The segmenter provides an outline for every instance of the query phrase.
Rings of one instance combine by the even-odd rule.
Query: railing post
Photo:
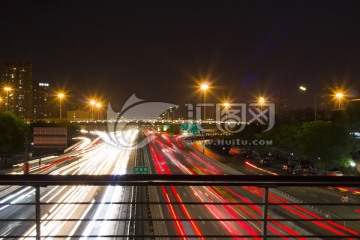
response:
[[[36,240],[40,240],[41,233],[41,229],[40,225],[41,223],[40,200],[40,188],[41,187],[37,186],[35,188],[36,191],[35,196],[35,209],[36,227]]]
[[[263,209],[263,223],[262,230],[263,240],[266,240],[267,238],[267,223],[268,207],[268,199],[269,187],[264,187],[264,193],[263,204],[264,202]]]

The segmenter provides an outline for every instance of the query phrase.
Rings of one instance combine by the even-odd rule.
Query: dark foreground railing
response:
[[[268,216],[270,206],[310,206],[321,212],[321,206],[360,206],[360,202],[349,202],[345,199],[339,199],[339,202],[314,203],[306,202],[287,202],[277,203],[269,202],[269,189],[285,187],[360,187],[360,177],[334,177],[270,176],[228,175],[224,176],[212,175],[124,175],[118,176],[104,175],[100,176],[76,175],[62,176],[56,175],[0,175],[0,185],[21,186],[30,186],[35,188],[35,203],[22,203],[6,201],[6,195],[0,198],[0,208],[4,206],[20,206],[35,205],[35,216],[31,219],[18,218],[14,219],[8,217],[0,219],[1,226],[8,222],[34,222],[36,227],[36,236],[28,236],[23,238],[33,238],[40,239],[50,237],[57,239],[70,237],[65,235],[50,235],[42,236],[41,231],[41,223],[53,221],[60,222],[87,222],[91,221],[100,222],[130,222],[130,224],[136,224],[152,226],[157,222],[239,222],[261,222],[262,226],[261,234],[225,235],[204,234],[200,236],[199,234],[182,235],[169,233],[163,234],[155,234],[151,228],[144,228],[140,231],[134,231],[127,234],[105,235],[87,235],[86,238],[142,239],[161,239],[180,238],[184,239],[193,238],[199,239],[214,238],[230,238],[273,239],[287,238],[326,239],[360,239],[360,210],[357,218],[349,218],[345,217],[339,218],[321,218],[314,217],[310,218],[288,218],[284,217],[274,218]],[[197,218],[193,217],[165,218],[154,218],[148,209],[148,216],[133,214],[130,218],[112,219],[107,218],[57,219],[45,220],[41,218],[41,207],[54,204],[63,205],[97,205],[101,204],[106,205],[115,204],[131,206],[138,205],[148,206],[163,205],[184,206],[188,205],[199,206],[258,206],[262,207],[262,218]],[[253,186],[263,189],[262,202],[242,202],[238,201],[218,202],[214,201],[204,202],[152,201],[142,195],[147,191],[140,190],[151,186],[237,186],[241,187],[248,186]],[[131,186],[136,188],[138,197],[131,201],[121,202],[101,202],[97,201],[87,202],[40,202],[41,196],[40,187],[57,186],[74,186],[72,185],[101,186]],[[289,222],[295,224],[299,222],[324,223],[335,223],[344,222],[345,229],[345,221],[353,225],[352,230],[341,234],[321,234],[321,230],[318,234],[276,235],[268,234],[269,223],[276,222],[284,223]],[[21,238],[21,235],[4,235],[0,238]],[[72,234],[71,239],[81,238],[85,236]],[[137,211],[147,211],[141,208]],[[335,228],[335,232],[339,230]]]

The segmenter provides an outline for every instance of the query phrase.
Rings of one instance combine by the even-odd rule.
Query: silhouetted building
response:
[[[52,118],[53,112],[53,111],[50,105],[50,87],[49,83],[39,83],[33,86],[33,116],[34,120],[38,120]]]
[[[276,114],[284,114],[287,110],[287,98],[282,94],[283,93],[279,91],[277,95],[273,100],[273,101],[276,105],[275,111],[276,109]]]
[[[32,65],[28,63],[3,63],[2,66],[1,83],[2,93],[3,93],[2,97],[5,101],[5,109],[11,111],[20,118],[31,120],[32,118],[33,97],[32,92]],[[7,90],[4,89],[7,88]]]

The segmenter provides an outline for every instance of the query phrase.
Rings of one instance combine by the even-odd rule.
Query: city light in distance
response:
[[[42,87],[49,87],[49,83],[39,83],[39,86]]]

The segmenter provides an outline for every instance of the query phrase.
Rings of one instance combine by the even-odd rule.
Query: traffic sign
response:
[[[148,166],[135,166],[134,169],[134,173],[137,174],[148,174]]]

